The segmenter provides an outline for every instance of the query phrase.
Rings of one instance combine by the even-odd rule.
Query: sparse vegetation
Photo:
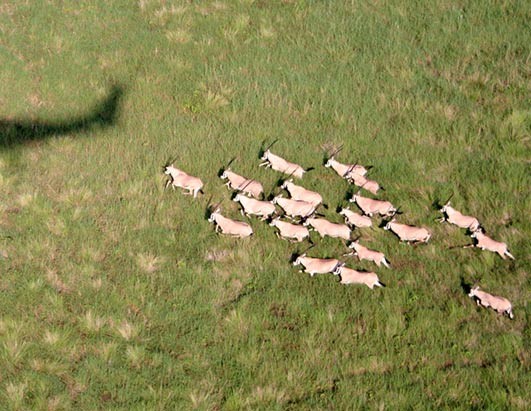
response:
[[[4,0],[0,6],[0,351],[0,408],[18,410],[117,409],[298,409],[529,409],[530,328],[528,324],[531,187],[529,161],[531,139],[529,2],[419,2],[272,0],[189,1],[179,0],[32,2]],[[278,138],[274,151],[312,170],[299,182],[307,188],[319,192],[330,207],[324,213],[336,223],[344,220],[334,210],[345,202],[348,183],[322,165],[324,147],[330,150],[345,144],[337,160],[375,166],[367,175],[387,188],[381,195],[403,210],[402,222],[431,229],[430,243],[414,247],[399,244],[398,239],[375,225],[360,230],[364,246],[384,252],[393,268],[376,270],[386,289],[340,285],[332,274],[309,277],[288,264],[292,253],[304,247],[277,239],[274,228],[251,218],[254,236],[240,241],[217,236],[204,216],[208,198],[228,200],[228,192],[216,173],[236,155],[232,170],[262,182],[267,193],[280,174],[258,167],[260,147]],[[472,242],[462,229],[435,221],[440,215],[432,205],[455,193],[451,203],[464,213],[477,217],[491,237],[507,243],[516,260],[502,260],[498,254],[451,247]],[[204,181],[206,195],[196,199],[164,188],[163,162],[179,154],[179,167]],[[475,283],[512,301],[514,321],[476,306],[463,289]],[[337,238],[315,239],[312,256],[337,257],[349,251]],[[372,271],[374,263],[352,258],[348,266]],[[225,200],[222,212],[240,219],[235,203]]]

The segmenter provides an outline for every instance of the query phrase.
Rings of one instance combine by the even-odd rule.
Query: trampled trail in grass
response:
[[[151,0],[26,3],[7,0],[0,7],[0,295],[0,408],[5,409],[486,409],[529,409],[529,241],[531,112],[529,106],[529,6],[525,2],[460,4],[445,1],[393,3],[346,1],[233,0],[196,2]],[[260,149],[277,139],[272,151],[313,170],[299,180],[302,186],[320,193],[329,208],[321,211],[333,222],[344,221],[336,212],[357,189],[323,166],[324,151],[343,146],[337,160],[374,166],[367,175],[386,188],[375,197],[387,199],[402,210],[399,221],[428,228],[433,235],[427,245],[402,245],[374,219],[373,227],[354,230],[363,245],[383,252],[393,268],[378,268],[371,262],[343,256],[349,267],[377,272],[386,289],[341,285],[332,274],[309,276],[290,265],[292,255],[308,247],[277,239],[274,228],[255,218],[244,218],[217,173],[233,158],[232,170],[260,181],[269,195],[282,174],[258,166]],[[462,229],[435,221],[441,216],[435,206],[451,196],[454,208],[479,219],[489,236],[507,243],[516,260],[504,260],[492,252],[455,247],[473,242]],[[224,215],[251,223],[254,233],[251,239],[237,240],[216,235],[206,217],[208,201],[221,203]],[[164,165],[172,157],[176,166],[203,179],[205,194],[196,199],[165,188]],[[514,321],[475,305],[464,290],[477,282],[484,290],[507,298],[513,303]],[[317,246],[307,252],[313,256],[337,258],[350,251],[340,240],[311,235]]]

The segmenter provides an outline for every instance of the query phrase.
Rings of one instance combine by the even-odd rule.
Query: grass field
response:
[[[0,5],[0,363],[0,410],[149,410],[196,409],[212,410],[399,409],[530,409],[530,264],[531,54],[531,3],[523,1],[320,1],[300,0],[27,2],[4,0]],[[272,228],[253,218],[254,237],[242,241],[217,236],[205,217],[207,200],[220,201],[227,216],[242,218],[216,173],[236,155],[232,169],[260,180],[269,191],[281,175],[257,166],[261,143],[277,140],[274,151],[315,170],[305,175],[302,184],[321,193],[330,207],[326,214],[331,220],[341,221],[335,210],[351,187],[323,165],[323,147],[345,146],[337,159],[374,165],[370,175],[387,189],[381,196],[402,207],[401,221],[427,227],[434,233],[428,245],[408,246],[381,228],[359,230],[364,244],[385,252],[394,269],[376,269],[386,288],[372,291],[363,286],[341,286],[333,275],[309,277],[288,264],[292,253],[306,248],[277,239]],[[434,221],[440,215],[432,205],[453,195],[452,204],[466,214],[477,216],[492,237],[508,243],[515,262],[476,249],[450,249],[472,241],[461,229]],[[196,199],[163,188],[162,165],[176,155],[175,165],[204,179],[206,195]],[[474,284],[513,301],[515,320],[478,308],[466,294],[465,286]],[[340,240],[313,237],[317,244],[311,255],[337,257],[348,251]],[[372,270],[375,266],[349,258],[348,266]]]

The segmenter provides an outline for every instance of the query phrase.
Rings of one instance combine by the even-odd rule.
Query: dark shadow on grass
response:
[[[18,119],[0,119],[0,149],[7,149],[33,142],[45,140],[46,138],[63,135],[80,133],[98,128],[106,128],[114,125],[119,117],[120,111],[120,102],[125,91],[124,87],[120,85],[113,85],[104,100],[100,102],[86,114],[59,120],[46,121]]]
[[[464,277],[461,276],[460,280],[460,285],[464,293],[469,294],[472,288],[472,285],[465,281]]]

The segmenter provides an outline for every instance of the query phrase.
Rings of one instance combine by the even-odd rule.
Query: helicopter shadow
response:
[[[45,140],[50,137],[71,134],[77,134],[99,128],[106,128],[114,125],[119,117],[120,111],[120,103],[125,92],[124,86],[117,84],[113,84],[105,98],[94,106],[91,110],[84,114],[64,119],[47,121],[19,119],[0,119],[0,149],[8,149],[12,148],[33,142]]]

